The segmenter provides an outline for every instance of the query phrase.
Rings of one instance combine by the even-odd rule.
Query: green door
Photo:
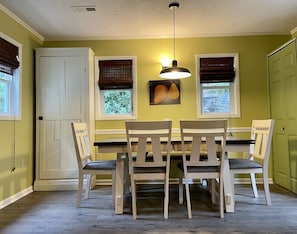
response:
[[[275,122],[272,151],[273,153],[273,162],[274,182],[297,193],[297,115],[297,76],[296,53],[296,44],[294,40],[282,49],[275,53],[269,56],[268,61],[269,71],[270,89],[271,111],[271,115]]]

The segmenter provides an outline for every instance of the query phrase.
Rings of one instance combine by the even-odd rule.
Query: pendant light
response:
[[[175,57],[175,39],[176,41],[175,34],[175,12],[176,8],[179,8],[179,3],[176,1],[173,2],[169,4],[169,8],[172,9],[173,13],[173,22],[174,40],[174,59],[172,62],[172,67],[166,67],[162,69],[159,75],[161,78],[172,79],[180,79],[190,77],[191,75],[190,71],[186,68],[180,67],[178,67],[177,61]]]

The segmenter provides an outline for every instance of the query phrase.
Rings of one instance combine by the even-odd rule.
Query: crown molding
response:
[[[44,41],[44,37],[35,30],[30,26],[27,24],[13,13],[6,8],[0,3],[0,10],[1,10],[17,22],[22,26],[29,31],[39,39],[42,41]]]

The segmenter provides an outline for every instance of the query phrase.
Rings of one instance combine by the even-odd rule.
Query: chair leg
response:
[[[83,188],[83,175],[79,175],[78,184],[77,199],[77,203],[76,205],[79,209],[80,205],[82,196]]]
[[[92,178],[91,174],[88,174],[87,177],[87,183],[85,189],[85,199],[88,199],[89,197],[89,192],[91,188],[91,178]]]
[[[136,199],[136,182],[132,177],[131,179],[131,188],[132,192],[131,190],[132,200],[132,209],[133,219],[136,219],[137,217]]]
[[[231,181],[232,191],[232,196],[234,199],[235,201],[235,192],[234,177],[234,173],[233,175],[232,171],[230,171],[230,175],[231,179],[230,177]]]
[[[256,184],[255,173],[250,173],[250,178],[252,186],[253,192],[255,197],[258,197],[257,185]]]
[[[112,173],[112,197],[113,201],[112,202],[114,208],[115,206],[115,198],[116,194],[115,193],[116,179],[116,170],[113,170]]]
[[[220,187],[219,195],[220,205],[219,203],[220,209],[220,217],[223,218],[224,218],[224,201],[223,186],[223,181],[221,177],[219,180],[219,189]]]
[[[185,181],[186,195],[187,204],[188,214],[188,218],[191,219],[192,219],[191,205],[190,194],[189,187],[188,178],[185,178],[186,183]]]
[[[216,204],[216,189],[215,188],[216,184],[216,180],[214,179],[212,179],[210,180],[211,184],[211,189],[210,193],[211,191],[211,196],[212,204]]]
[[[166,174],[165,185],[165,189],[164,187],[165,191],[164,206],[164,218],[167,219],[168,219],[168,214],[169,198],[169,178],[167,178],[167,176],[170,177],[167,175]]]
[[[269,187],[268,178],[268,173],[263,172],[263,179],[264,189],[266,200],[267,207],[268,206],[272,205],[271,204],[271,200]]]
[[[179,204],[183,204],[184,186],[183,188],[183,176],[184,176],[182,171],[180,171],[179,174]]]

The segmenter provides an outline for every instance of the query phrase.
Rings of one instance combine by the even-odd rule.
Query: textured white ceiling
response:
[[[47,40],[65,40],[110,39],[153,38],[167,38],[173,36],[173,25],[172,12],[168,7],[170,0],[0,0],[0,4],[10,11],[40,34]],[[290,34],[297,26],[297,0],[179,0],[180,6],[176,11],[176,37],[193,37],[247,35],[282,34]],[[94,6],[97,11],[73,11],[72,6]]]

